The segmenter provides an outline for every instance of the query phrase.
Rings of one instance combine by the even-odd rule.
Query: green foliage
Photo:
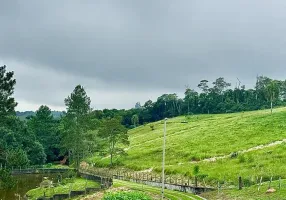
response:
[[[99,131],[98,134],[102,139],[106,141],[106,145],[105,145],[110,156],[110,166],[114,165],[113,164],[113,157],[116,155],[121,155],[125,153],[124,149],[119,146],[121,144],[125,145],[129,145],[127,130],[123,125],[121,125],[120,119],[116,118],[111,118],[113,119],[107,119],[103,121],[102,126]]]
[[[195,165],[193,169],[193,173],[196,177],[199,173],[200,171],[200,169],[198,165]]]
[[[239,162],[240,163],[244,163],[246,160],[245,156],[243,154],[238,156]]]
[[[36,141],[33,146],[29,146],[28,155],[29,161],[30,159],[30,164],[33,165],[41,165],[45,163],[47,159],[46,156],[43,145],[40,143]]]
[[[10,171],[5,169],[0,169],[0,189],[8,189],[14,187],[16,182],[11,175]]]
[[[32,163],[35,164],[41,164],[45,163],[45,161],[51,162],[58,159],[59,145],[60,139],[58,127],[59,126],[59,122],[53,118],[53,117],[52,113],[48,106],[44,106],[42,105],[36,112],[35,116],[33,116],[27,121],[28,128],[35,136],[36,138],[40,143],[43,147],[45,156],[47,158],[43,159],[42,160],[43,154],[44,153],[38,153],[39,158],[35,160],[36,156],[34,158]],[[37,148],[40,152],[42,152],[41,148],[39,144],[36,144]]]
[[[100,187],[99,183],[98,183],[94,181],[88,180],[81,178],[76,178],[71,181],[65,181],[64,179],[62,183],[65,182],[65,184],[61,184],[54,186],[56,187],[48,188],[43,188],[39,187],[35,189],[33,189],[27,192],[27,196],[29,200],[36,200],[41,197],[43,196],[43,195],[45,191],[46,197],[51,197],[55,194],[68,194],[70,189],[73,191],[80,191],[85,190],[85,187],[92,188],[98,188]]]
[[[71,95],[65,99],[65,103],[67,107],[67,113],[61,121],[61,125],[60,127],[62,140],[61,141],[62,151],[69,152],[69,156],[71,156],[75,162],[76,166],[79,167],[80,162],[82,155],[86,152],[91,152],[93,148],[94,143],[93,139],[95,138],[93,132],[88,132],[94,129],[98,122],[93,120],[94,115],[91,112],[90,103],[90,99],[87,95],[83,87],[79,85],[77,85]]]
[[[138,115],[134,114],[136,115],[133,115],[131,120],[135,128],[139,123],[139,119]]]
[[[10,149],[7,154],[7,165],[8,167],[12,167],[27,166],[29,164],[29,160],[25,151],[19,148],[15,149]]]
[[[103,200],[135,200],[133,199],[140,200],[151,200],[151,197],[141,192],[138,192],[132,191],[130,192],[121,192],[113,193],[109,193],[104,196]]]
[[[8,72],[6,71],[6,67],[5,65],[0,67],[0,116],[1,120],[0,124],[4,122],[4,118],[8,117],[7,116],[15,114],[15,110],[14,110],[17,105],[17,104],[12,96],[14,92],[14,87],[16,83],[16,80],[12,77],[14,76],[14,72]]]

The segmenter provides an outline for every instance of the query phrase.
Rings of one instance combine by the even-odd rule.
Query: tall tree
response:
[[[16,80],[12,77],[14,76],[14,72],[13,71],[9,72],[6,71],[6,67],[5,65],[0,67],[0,114],[1,122],[4,122],[4,118],[5,118],[10,115],[15,115],[15,108],[17,105],[14,98],[12,96],[14,92],[14,88],[16,83]]]
[[[90,106],[91,100],[87,95],[84,89],[81,85],[77,85],[71,95],[65,99],[65,104],[67,107],[67,111],[66,115],[63,119],[61,128],[62,132],[62,146],[69,154],[69,158],[73,158],[77,167],[79,167],[81,157],[85,152],[89,150],[87,135],[88,130],[90,130],[93,125],[90,119],[90,115],[92,110]]]
[[[187,87],[184,94],[185,94],[185,96],[184,101],[187,102],[188,112],[188,116],[190,113],[190,107],[193,113],[194,113],[195,110],[197,106],[198,100],[198,94],[195,90],[191,89],[188,87]]]
[[[27,124],[30,131],[33,132],[36,137],[37,140],[43,145],[45,152],[47,156],[47,162],[51,162],[57,159],[59,152],[59,140],[60,142],[58,127],[59,123],[58,120],[55,120],[49,107],[47,106],[42,105],[36,112],[35,116],[33,116],[28,120]]]
[[[131,120],[135,128],[139,123],[139,119],[138,114],[137,116],[136,114],[132,116]]]
[[[207,110],[208,115],[210,112],[210,99],[209,95],[210,89],[208,85],[209,80],[201,80],[199,84],[198,83],[198,88],[201,89],[202,93],[199,96],[199,105],[202,113],[203,112],[205,111],[203,110]]]
[[[107,119],[103,122],[102,126],[99,131],[98,135],[103,139],[107,141],[106,142],[107,150],[110,156],[110,165],[112,168],[113,164],[113,159],[115,155],[125,154],[124,153],[124,149],[118,145],[120,144],[127,145],[129,144],[127,130],[121,123],[120,119],[116,118],[111,118],[113,119]]]
[[[273,103],[279,96],[279,86],[278,81],[274,80],[270,80],[272,81],[266,85],[266,97],[269,102],[270,102],[271,110],[271,115],[273,111]]]

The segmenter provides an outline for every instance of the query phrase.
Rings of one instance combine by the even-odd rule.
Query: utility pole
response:
[[[165,118],[164,125],[164,130],[163,145],[163,152],[162,167],[162,200],[164,199],[164,195],[165,179],[165,171],[164,173],[165,169],[165,154],[166,138],[166,126],[167,118]]]

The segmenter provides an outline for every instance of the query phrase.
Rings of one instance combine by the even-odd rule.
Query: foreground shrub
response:
[[[109,193],[104,196],[103,200],[136,200],[134,199],[139,200],[152,200],[150,199],[152,198],[147,195],[141,192],[119,192],[115,193]]]

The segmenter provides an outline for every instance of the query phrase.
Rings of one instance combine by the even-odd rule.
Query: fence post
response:
[[[262,177],[261,175],[260,182],[258,187],[258,191],[260,191],[260,189],[262,182]]]
[[[239,180],[239,190],[242,190],[242,184],[243,186],[242,181],[242,177],[240,175]]]
[[[272,179],[272,175],[269,182],[268,190],[269,189],[271,188]]]

